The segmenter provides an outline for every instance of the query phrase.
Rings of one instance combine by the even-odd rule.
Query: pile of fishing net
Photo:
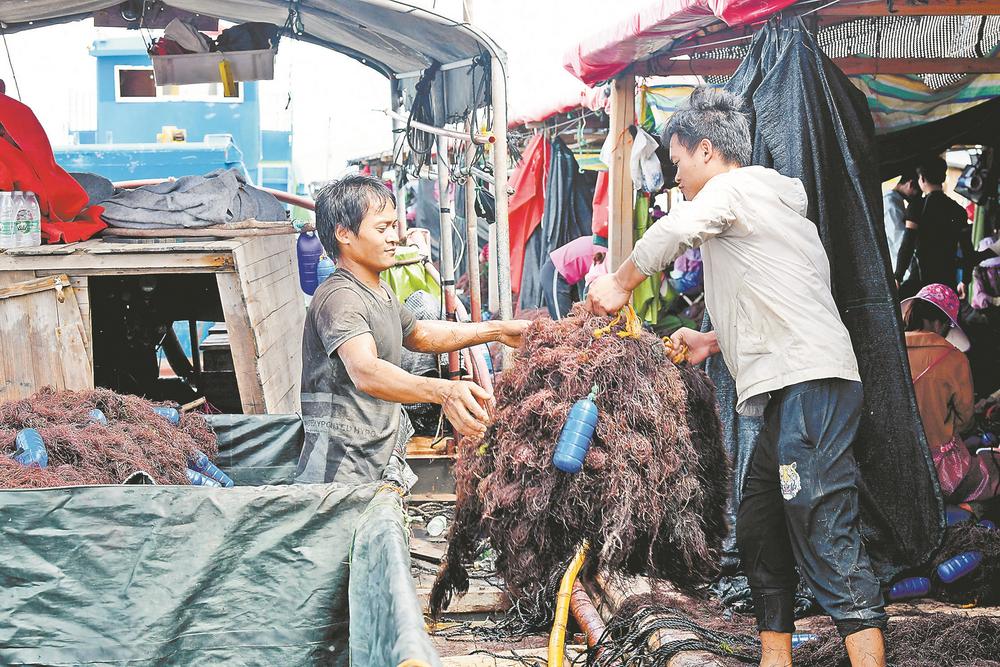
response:
[[[718,608],[711,605],[676,606],[676,601],[645,594],[627,598],[608,622],[604,634],[588,652],[586,665],[593,667],[609,667],[626,664],[640,664],[646,667],[667,667],[678,653],[689,651],[708,652],[720,658],[710,664],[757,664],[760,659],[759,639],[751,621],[724,621]],[[1000,664],[1000,618],[984,616],[968,616],[957,613],[933,613],[891,619],[885,632],[887,663],[896,667],[986,667]],[[793,664],[797,667],[848,667],[850,663],[842,640],[831,623],[825,620],[804,632],[806,639],[793,650]],[[663,636],[663,631],[673,631],[675,639]]]
[[[202,416],[183,413],[177,426],[152,410],[155,404],[135,396],[122,395],[106,389],[56,392],[50,389],[44,389],[30,398],[0,404],[0,479],[0,488],[34,488],[77,485],[120,484],[136,472],[145,472],[158,484],[190,485],[186,472],[189,457],[199,450],[214,459],[217,454],[216,437]],[[48,457],[48,467],[24,466],[9,457],[15,450],[15,438],[20,429],[33,428],[40,432]],[[102,411],[108,425],[96,421],[90,412],[95,408]]]
[[[933,597],[949,602],[959,604],[977,604],[981,606],[992,606],[1000,604],[1000,530],[977,524],[973,521],[966,521],[947,527],[942,545],[931,562],[930,572],[924,574],[930,577],[934,585]],[[978,553],[982,555],[980,563],[974,570],[950,583],[944,583],[937,575],[937,567],[952,558],[965,553]]]
[[[466,564],[474,559],[480,537],[487,538],[497,553],[496,566],[513,600],[530,596],[562,569],[583,541],[588,539],[590,548],[585,571],[606,570],[613,574],[647,573],[685,587],[705,582],[716,573],[720,543],[726,529],[723,513],[729,485],[729,463],[722,442],[713,386],[701,370],[673,362],[662,340],[631,323],[624,328],[605,317],[592,317],[578,305],[566,320],[537,320],[526,330],[515,364],[500,376],[495,386],[496,408],[492,422],[482,439],[466,438],[460,443],[456,465],[457,504],[447,555],[432,592],[432,613],[440,613],[455,592],[464,593],[468,587]],[[587,396],[595,384],[599,421],[581,473],[567,474],[556,469],[552,462],[556,442],[574,402]]]

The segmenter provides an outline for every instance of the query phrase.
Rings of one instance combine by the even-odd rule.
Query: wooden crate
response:
[[[73,373],[87,373],[93,386],[92,330],[88,278],[94,276],[149,275],[172,273],[214,273],[226,322],[242,407],[245,414],[292,413],[300,411],[301,337],[305,313],[304,299],[299,287],[293,235],[272,235],[243,239],[185,242],[110,243],[97,239],[71,244],[13,249],[0,253],[0,288],[33,279],[64,275],[70,284],[62,291],[73,295],[78,306],[83,344],[87,353],[63,357],[63,365]],[[47,384],[57,385],[54,373],[42,365],[29,378],[23,371],[16,382],[0,382],[0,401],[26,397]],[[62,343],[53,337],[51,322],[42,322],[28,328],[27,344],[43,358],[60,352]]]

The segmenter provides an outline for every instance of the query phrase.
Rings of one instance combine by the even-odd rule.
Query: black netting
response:
[[[1000,48],[1000,16],[967,15],[963,16],[925,16],[865,17],[819,28],[815,40],[829,58],[839,58],[852,56],[890,58],[953,58],[990,56]],[[743,59],[748,52],[749,44],[729,45],[706,53],[693,54],[692,58]],[[920,76],[929,89],[936,90],[956,84],[969,75],[963,74],[925,74]],[[712,84],[725,83],[730,78],[725,76],[705,77]]]

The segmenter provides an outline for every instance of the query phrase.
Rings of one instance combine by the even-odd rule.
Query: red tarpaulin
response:
[[[793,4],[797,0],[660,0],[633,15],[623,22],[583,41],[564,55],[564,67],[586,84],[590,85],[610,79],[635,62],[645,60],[673,42],[686,37],[700,29],[720,21],[732,27],[761,21]]]
[[[515,128],[531,122],[540,122],[558,114],[582,108],[594,111],[602,110],[608,113],[610,105],[610,97],[606,88],[591,88],[581,85],[580,89],[557,100],[548,99],[539,101],[534,97],[535,103],[528,107],[521,109],[513,109],[508,124],[508,128]]]

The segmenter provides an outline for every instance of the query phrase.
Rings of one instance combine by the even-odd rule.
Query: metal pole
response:
[[[497,241],[496,246],[490,249],[491,259],[496,262],[497,268],[500,306],[500,318],[505,321],[513,318],[511,282],[509,224],[508,219],[508,162],[506,80],[503,64],[499,58],[493,57],[491,63],[491,79],[494,134],[496,141],[493,145]],[[505,368],[509,367],[513,357],[512,350],[505,347],[503,358]]]
[[[400,162],[396,165],[395,176],[395,188],[397,223],[397,230],[401,244],[405,243],[406,231],[406,214],[405,199],[402,189],[406,174],[404,162],[402,156],[406,141],[404,129],[405,124],[393,115],[392,119],[393,135],[393,157]],[[399,110],[401,102],[398,79],[393,78],[390,83],[391,91],[391,104],[394,111]]]
[[[480,322],[482,318],[482,297],[480,283],[479,249],[478,242],[478,220],[476,212],[476,179],[471,175],[466,179],[465,192],[466,240],[467,268],[471,316],[473,322]],[[466,151],[466,165],[471,168],[477,153],[475,145],[470,143]],[[469,125],[474,121],[475,113],[474,111]]]
[[[440,237],[439,241],[441,274],[441,285],[444,295],[446,319],[453,322],[457,321],[456,310],[455,275],[453,247],[453,236],[451,202],[449,198],[449,172],[441,156],[446,155],[448,138],[438,137],[437,141],[438,161],[438,182],[440,213]],[[450,379],[458,378],[460,364],[458,351],[448,353]]]
[[[409,121],[409,125],[417,129],[421,130],[439,137],[445,137],[457,140],[469,140],[470,136],[460,131],[444,129],[416,121]],[[471,136],[474,143],[482,145],[495,143],[496,139],[495,135],[483,135],[478,133]],[[381,111],[394,120],[405,122],[408,121],[408,117],[395,111],[385,110]]]

